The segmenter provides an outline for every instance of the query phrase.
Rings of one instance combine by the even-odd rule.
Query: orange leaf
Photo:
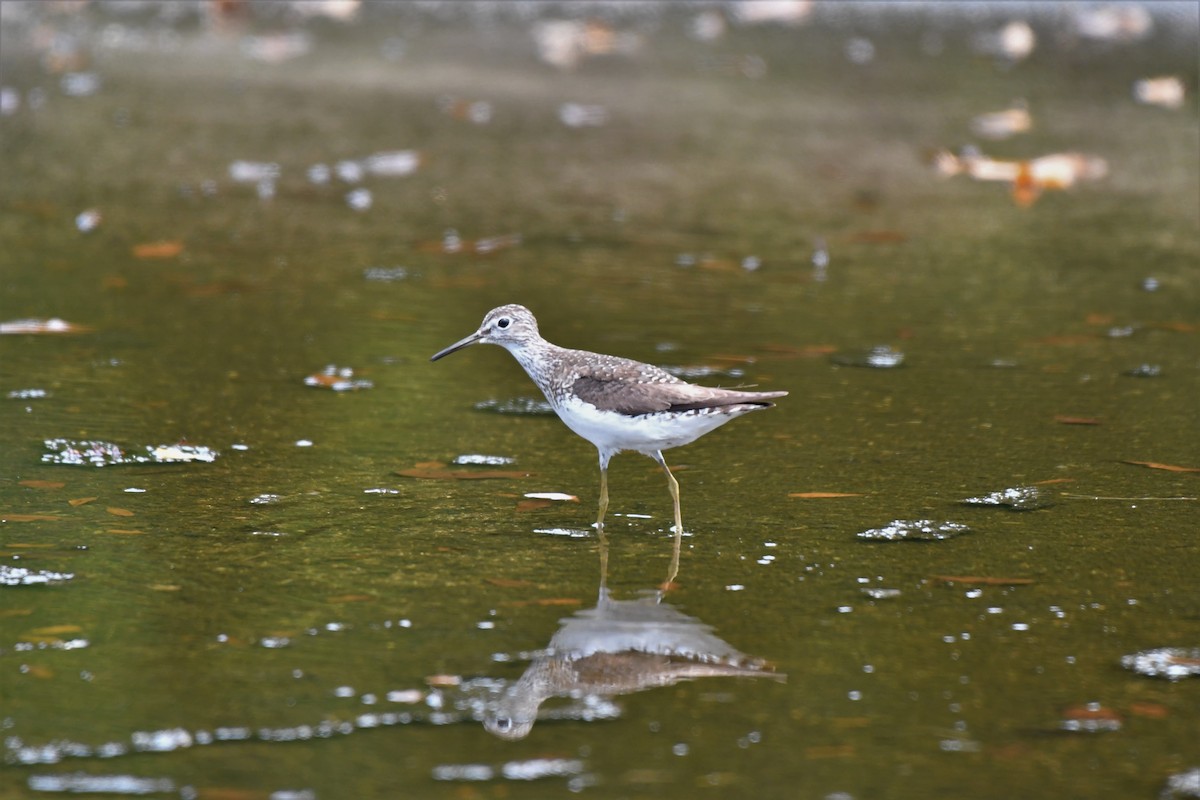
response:
[[[22,668],[22,673],[29,676],[40,679],[50,679],[54,677],[54,671],[44,666],[36,664],[27,664]]]
[[[134,257],[141,259],[158,259],[173,258],[181,253],[184,246],[180,240],[164,240],[160,241],[145,243],[134,246],[132,250]]]
[[[1175,472],[1188,473],[1193,473],[1200,472],[1200,467],[1189,467],[1153,462],[1143,461],[1123,460],[1122,463],[1143,466],[1148,468]]]
[[[1009,578],[986,576],[966,576],[932,575],[929,579],[950,583],[999,586],[1006,585],[1029,585],[1035,583],[1034,579],[1022,577]]]
[[[144,535],[145,531],[134,529],[108,528],[103,531],[107,533],[119,535]]]
[[[518,512],[528,512],[546,508],[551,505],[551,501],[542,499],[525,499],[518,502],[515,510]]]
[[[127,509],[116,507],[110,507],[106,508],[107,513],[115,516],[128,517],[134,516],[134,512]]]
[[[449,687],[461,685],[462,681],[461,676],[444,674],[429,675],[425,679],[426,685],[435,686]]]
[[[488,577],[483,579],[488,583],[492,585],[504,588],[529,588],[533,586],[532,582],[524,580],[495,577]]]
[[[440,469],[407,469],[395,471],[397,475],[421,479],[444,480],[500,479],[528,478],[532,473],[496,470],[488,471],[472,471],[460,470],[456,471]]]
[[[80,498],[76,498],[68,500],[69,505],[76,507],[92,502],[98,499],[97,497],[84,497]]]
[[[810,492],[797,492],[789,493],[788,497],[794,498],[813,499],[839,498],[846,497],[855,497],[864,496],[860,493],[823,492],[817,491]]]
[[[804,753],[806,759],[813,760],[821,760],[837,758],[854,758],[858,755],[855,745],[851,744],[834,744],[832,745],[819,745],[806,747]]]
[[[23,635],[40,637],[55,636],[62,634],[68,634],[79,633],[83,630],[80,626],[72,624],[63,624],[59,625],[49,626],[34,629]]]
[[[1078,417],[1066,415],[1055,415],[1054,420],[1062,424],[1077,425],[1100,425],[1102,421],[1098,418],[1090,417]]]
[[[62,518],[53,515],[39,514],[5,514],[0,516],[0,521],[7,522],[23,522],[46,521],[58,521]]]
[[[1073,483],[1076,479],[1068,478],[1056,478],[1054,479],[1048,479],[1034,482],[1034,485],[1047,485],[1065,483]]]
[[[582,604],[580,600],[576,598],[539,598],[537,599],[511,602],[504,605],[516,607],[537,606],[577,606]]]
[[[851,241],[858,243],[875,244],[894,244],[906,242],[908,240],[908,236],[902,232],[893,230],[870,230],[858,232],[851,237]]]
[[[325,602],[332,603],[369,603],[374,601],[373,595],[336,595],[325,600]]]
[[[1162,719],[1167,718],[1170,714],[1170,709],[1165,705],[1157,703],[1144,701],[1131,702],[1128,708],[1129,715],[1145,718],[1154,719]]]
[[[31,488],[46,489],[57,489],[62,488],[66,485],[64,482],[56,481],[30,479],[19,481],[19,485]]]

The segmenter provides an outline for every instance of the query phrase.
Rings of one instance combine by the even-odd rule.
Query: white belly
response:
[[[555,405],[555,409],[560,418],[570,429],[596,446],[600,451],[612,454],[624,450],[635,451],[650,455],[658,451],[685,445],[734,418],[737,414],[708,411],[648,414],[634,417],[607,411],[601,411],[590,405],[573,399],[569,399]]]

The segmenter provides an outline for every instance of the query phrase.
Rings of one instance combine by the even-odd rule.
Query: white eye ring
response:
[[[508,317],[504,317],[499,319],[496,323],[496,327],[503,330],[508,328],[512,322]]]

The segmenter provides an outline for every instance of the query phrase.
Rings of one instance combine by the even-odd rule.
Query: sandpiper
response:
[[[477,331],[431,356],[432,362],[470,345],[480,343],[497,344],[508,350],[519,362],[566,426],[598,448],[601,479],[597,527],[602,534],[608,502],[607,469],[610,458],[621,451],[637,451],[655,460],[665,471],[674,508],[676,541],[683,532],[678,484],[662,455],[662,450],[685,445],[740,415],[773,406],[770,400],[787,395],[787,391],[751,392],[700,386],[684,382],[659,367],[620,357],[565,348],[552,344],[540,336],[535,316],[522,305],[510,304],[489,310]]]

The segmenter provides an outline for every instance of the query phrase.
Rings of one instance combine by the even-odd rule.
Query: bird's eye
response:
[[[508,317],[503,317],[496,321],[496,327],[502,330],[507,328],[511,325],[511,321]]]
[[[500,717],[495,720],[494,724],[496,729],[501,732],[508,732],[512,727],[513,723],[511,718],[504,717]]]

